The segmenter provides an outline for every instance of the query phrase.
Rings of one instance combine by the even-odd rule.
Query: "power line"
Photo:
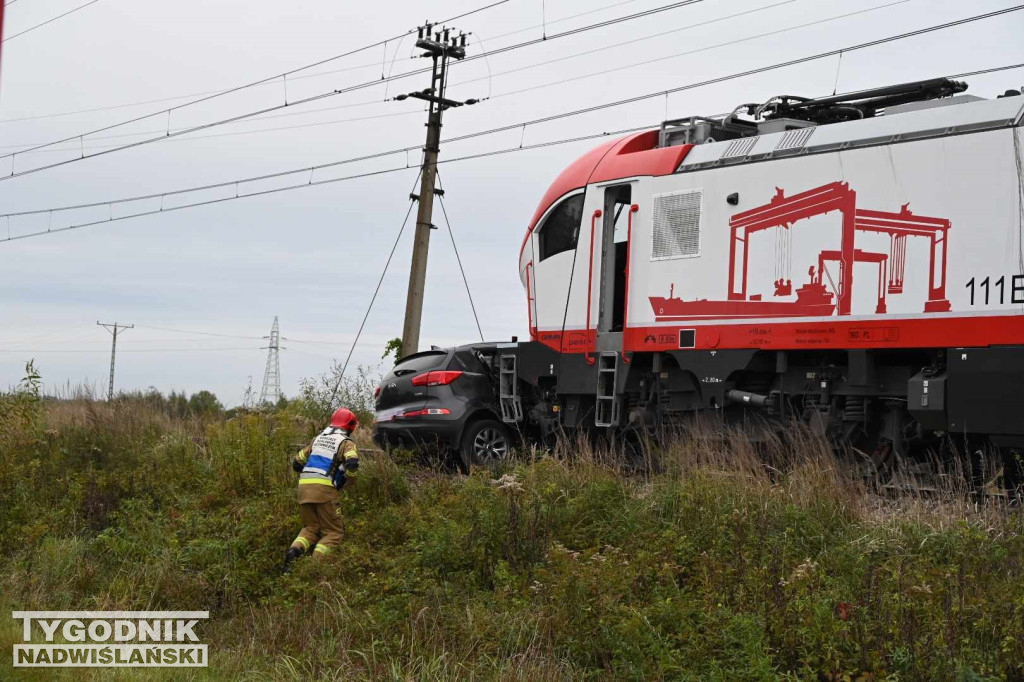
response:
[[[860,50],[986,19],[1024,9],[1024,4],[1016,6],[940,24],[828,51],[789,60],[671,88],[538,118],[527,122],[508,125],[486,131],[464,135],[446,140],[450,142],[499,132],[519,129],[526,126],[535,125],[630,104],[675,93],[699,88],[762,73],[835,56],[842,52],[850,52]],[[992,69],[987,72],[1016,68],[1017,64]]]
[[[169,348],[121,349],[120,353],[157,353],[192,352],[233,352],[250,350],[261,351],[260,347],[223,347],[219,348]],[[0,353],[27,353],[31,354],[46,353],[108,353],[109,349],[0,349]]]
[[[769,5],[682,27],[631,40],[604,46],[591,50],[574,53],[564,57],[524,66],[493,74],[496,77],[515,73],[586,55],[667,35],[678,32],[712,24],[753,13],[776,8],[799,0],[784,0],[775,4]],[[357,122],[381,118],[412,115],[419,111],[387,113],[370,116],[286,126],[189,137],[188,140],[194,140],[291,130],[312,127],[331,125],[347,122]],[[10,149],[17,148],[21,149],[15,154],[38,153],[62,153],[83,150],[114,148],[119,145],[104,145],[76,146],[54,149],[42,149],[48,144],[44,143],[24,143],[18,145],[0,146],[0,149]],[[257,120],[287,116],[303,116],[322,111],[374,104],[380,104],[380,102],[374,101],[336,107],[327,107],[310,111],[298,112],[292,112],[281,114],[262,116]],[[166,132],[162,130],[151,130],[138,132],[96,137],[90,138],[91,141],[114,139],[144,135],[156,135]],[[462,85],[492,78],[490,72],[487,76],[461,81],[452,85]],[[591,11],[573,15],[567,19],[592,13],[600,10],[591,10]],[[186,128],[169,130],[174,133],[189,130]],[[627,3],[617,3],[611,7],[637,1],[635,0],[627,0]],[[354,68],[364,68],[376,66],[376,63]],[[321,76],[327,74],[313,74],[302,78]],[[911,0],[899,0],[896,5]],[[483,56],[486,60],[488,53],[484,52]],[[512,33],[518,33],[528,29],[524,29]],[[178,137],[176,141],[181,141]]]
[[[98,2],[100,0],[90,0],[90,1],[63,13],[48,20],[5,38],[1,42],[6,42],[20,36],[28,33],[58,20]],[[13,0],[5,4],[13,4]]]
[[[691,55],[723,47],[735,45],[770,36],[777,35],[834,21],[910,2],[910,0],[897,0],[889,3],[796,25],[724,42],[704,47],[656,58],[645,60],[551,82],[545,83],[497,94],[493,98],[505,97],[581,80],[647,65],[659,62]]]
[[[389,267],[411,215],[415,202],[413,195],[410,195],[410,203],[407,211],[378,281],[358,330],[349,350],[332,392],[331,396],[326,403],[329,410],[336,396],[356,346],[363,331]],[[422,168],[413,183],[413,188],[415,188],[422,173]]]
[[[553,20],[549,20],[541,24],[536,24],[493,36],[489,39],[499,40],[498,39],[527,32],[531,30],[565,22],[566,21],[628,4],[631,4],[639,0],[624,0],[619,2],[614,3],[557,19]]]
[[[526,65],[484,76],[456,82],[452,84],[454,86],[477,82],[493,77],[498,77],[546,66],[560,62],[648,40],[717,23],[731,19],[767,10],[774,9],[787,4],[791,4],[799,0],[784,0],[774,4],[763,6],[724,16],[684,26],[621,42],[604,45],[593,49],[572,53],[566,56]],[[681,53],[673,56],[680,56],[688,53]],[[911,0],[899,0],[904,3]],[[717,46],[712,46],[704,49],[710,49]]]
[[[739,39],[590,74],[504,93],[500,93],[494,97],[502,97],[531,90],[544,88],[574,80],[579,80],[616,71],[711,50],[824,23],[909,2],[911,0],[899,0],[890,3]],[[520,72],[534,68],[550,66],[551,64],[668,35],[791,4],[798,0],[785,0],[777,3],[622,42],[570,54],[562,57],[458,82],[452,85],[462,85]],[[413,115],[418,111],[387,113],[370,116],[294,125],[190,137],[189,140],[196,140],[290,130],[391,117]],[[18,153],[62,153],[70,151],[111,148],[119,145],[92,145],[87,147],[70,147],[55,149],[24,149]],[[268,118],[287,116],[306,115],[320,111],[379,103],[378,101],[338,107],[329,107],[306,112],[294,112],[263,117]],[[115,139],[143,135],[157,134],[161,132],[157,130],[97,137],[91,140]],[[38,146],[38,143],[7,146],[25,148]],[[187,129],[178,129],[171,132],[179,132]]]
[[[704,0],[682,0],[682,1],[642,11],[563,31],[559,33],[548,35],[544,37],[533,39],[498,48],[466,57],[461,63],[465,63],[515,50],[597,29],[604,28],[628,21],[643,18],[668,11],[685,7],[702,2]]]
[[[263,340],[262,336],[249,336],[228,334],[203,331],[187,330],[176,328],[169,328],[156,326],[136,324],[135,327],[141,329],[147,329],[194,335],[213,336],[218,337],[239,339],[252,340]]]
[[[508,131],[645,100],[684,90],[695,89],[709,85],[832,56],[841,51],[852,51],[905,38],[910,34],[902,34],[873,41],[755,69],[736,73],[657,92],[511,124],[445,139],[445,144]],[[223,188],[300,174],[309,174],[311,178],[316,171],[347,164],[406,153],[420,149],[419,144],[308,167],[177,190],[103,201],[0,214],[0,218],[6,218],[53,213],[155,199],[161,199],[177,195]],[[119,220],[246,197],[325,183],[319,181],[210,201],[119,217],[114,220]],[[1004,71],[1024,67],[1024,62],[947,76],[953,78]],[[409,166],[327,180],[334,182],[405,170]],[[938,30],[969,21],[960,20],[914,31],[913,35]],[[74,228],[62,228],[1,239],[1,242]],[[111,221],[103,220],[76,226],[82,227]],[[978,20],[992,15],[982,15],[969,20]],[[606,134],[601,134],[578,139],[592,139]],[[1008,11],[1024,8],[1020,6]]]
[[[171,132],[169,126],[165,135],[145,139],[87,155],[83,152],[81,156],[37,167],[15,173],[13,160],[10,174],[0,177],[0,182],[77,162],[85,159],[108,154],[183,135],[251,118],[292,106],[297,106],[361,89],[428,72],[428,69],[419,69],[318,94],[294,101]],[[541,39],[531,40],[465,58],[462,63],[530,46],[543,42],[601,28],[702,2],[704,0],[684,0],[675,3],[569,30]],[[0,159],[14,157],[58,144],[78,140],[83,143],[86,136],[157,116],[167,114],[169,118],[172,111],[220,96],[213,95],[158,112],[69,137],[20,151],[0,155]],[[221,94],[233,92],[277,78],[273,77],[227,91]],[[280,78],[285,79],[288,74],[281,74]],[[358,48],[357,52],[369,48]],[[497,5],[509,0],[501,0]],[[381,41],[378,46],[389,41]]]
[[[453,232],[444,202],[444,196],[443,191],[438,194],[439,201],[451,241],[458,266],[460,270],[469,301],[471,309],[480,337],[481,342],[484,342],[484,337],[475,306],[468,281],[456,244]]]
[[[534,125],[637,102],[681,91],[695,89],[709,85],[834,56],[842,52],[851,52],[965,24],[1024,9],[1024,4],[1013,7],[982,14],[812,55],[655,92],[592,106],[446,139],[445,143],[465,140]],[[408,152],[420,147],[411,146],[310,167],[186,189],[115,200],[45,209],[0,214],[0,217],[11,217],[109,205],[171,196],[187,193],[225,187],[274,178],[301,173],[310,173],[310,181],[303,184],[209,201],[119,217],[116,220],[225,201],[246,196],[253,196],[313,185],[399,171],[404,168],[397,168],[324,181],[312,182],[312,173],[329,167]],[[9,237],[5,241],[97,224],[115,220],[111,218],[75,226]],[[1015,68],[1020,65],[1015,64],[984,70],[985,74]]]
[[[196,97],[226,93],[226,89],[218,89],[160,98],[126,103],[44,114],[0,119],[0,123],[11,123],[32,120],[36,120],[99,112],[167,102]],[[297,76],[292,80],[302,80],[375,67],[379,65],[375,62],[370,64],[364,64],[301,76]],[[276,85],[275,81],[260,82],[259,85]],[[154,116],[167,111],[162,110],[149,116]],[[380,103],[374,100],[373,104]]]
[[[170,141],[189,141],[282,131],[325,126],[395,117],[407,116],[422,113],[417,110],[412,111],[385,113],[368,116],[334,120],[328,121],[263,128],[182,138],[174,138]],[[76,151],[79,147],[66,147],[68,148],[27,150],[17,153],[61,153],[71,151]],[[92,139],[113,139],[153,133],[158,131],[132,133],[96,138]],[[80,148],[86,150],[112,148],[120,145],[93,145]],[[11,145],[15,146],[31,146],[29,145]],[[305,114],[314,112],[300,112]]]
[[[299,184],[172,207],[142,212],[53,229],[41,230],[34,232],[0,238],[0,243],[40,236],[129,219],[258,196],[314,186],[393,173],[410,169],[409,165],[382,170]],[[293,174],[308,173],[312,170],[327,166],[319,166],[202,187],[124,199],[50,209],[45,209],[7,214],[0,214],[0,218],[7,217],[9,226],[10,217],[108,205],[163,197],[178,194],[222,187]],[[439,164],[477,159],[491,156],[572,143],[655,128],[657,124],[630,128],[497,150],[443,160]],[[333,165],[380,157],[418,148],[410,147],[327,164]],[[990,73],[1024,67],[1023,63],[948,76],[953,77]],[[484,131],[448,140],[453,141],[522,127],[528,124],[517,124],[488,131]],[[320,342],[292,341],[315,344]],[[615,106],[617,102],[606,106]]]
[[[205,91],[188,93],[175,96],[81,109],[52,113],[0,119],[0,124],[60,117],[141,106],[151,104],[156,104],[184,99],[226,93],[227,89]],[[377,61],[358,65],[295,77],[293,80],[316,78],[346,72],[378,67]],[[550,21],[548,25],[560,23],[579,17],[596,13],[624,5],[634,3],[640,0],[625,0]],[[538,24],[489,37],[494,40],[526,32],[542,26]],[[274,85],[273,80],[261,83],[263,85]],[[18,0],[9,0],[6,5],[14,4]],[[375,100],[366,104],[379,104]]]
[[[0,243],[57,233],[134,218],[170,212],[188,208],[217,204],[240,199],[271,194],[309,187],[377,176],[409,170],[411,166],[401,166],[381,170],[293,185],[176,206],[119,216],[73,225],[0,238]],[[488,157],[496,155],[523,151],[629,133],[649,129],[658,125],[654,124],[600,133],[497,150],[437,161],[439,164],[450,163]],[[154,199],[163,195],[153,195]],[[288,171],[292,174],[300,171]]]
[[[675,54],[580,76],[499,94],[493,97],[503,97],[614,72],[669,59],[681,57],[821,24],[909,2],[911,0],[898,0],[886,4],[821,19],[811,22]],[[493,74],[493,77],[499,77],[571,59],[668,35],[775,8],[798,1],[784,0],[777,3],[630,40],[572,54],[555,59],[528,65]],[[189,140],[205,139],[298,129],[416,114],[418,110],[320,122],[190,137]],[[18,153],[52,153],[74,151],[79,147],[69,147],[58,149],[41,149],[37,151],[27,149]],[[121,138],[147,134],[155,134],[162,131],[149,131],[92,138],[96,140]],[[492,73],[485,76],[454,83],[460,85],[492,79]],[[93,145],[82,149],[101,149],[118,145]],[[283,116],[306,115],[314,112],[294,112]],[[34,145],[25,144],[10,146],[29,147]]]
[[[74,140],[97,133],[165,114],[169,115],[174,111],[252,87],[281,79],[285,80],[288,76],[361,52],[378,47],[411,34],[415,31],[407,31],[401,34],[312,63],[286,72],[214,93],[173,107],[87,132],[68,137],[39,146],[40,148]],[[451,21],[504,4],[510,0],[498,0],[498,1],[444,20],[440,23]],[[196,130],[221,124],[275,110],[283,107],[275,107],[268,109],[197,127]],[[343,91],[333,91],[287,104],[282,106],[294,106],[307,102],[340,93]],[[14,157],[22,151],[11,154],[3,155],[0,158]],[[42,167],[29,172],[67,163],[67,162]],[[22,175],[13,173],[2,180]],[[367,84],[375,84],[380,81],[372,81]],[[138,146],[135,144],[124,147]]]

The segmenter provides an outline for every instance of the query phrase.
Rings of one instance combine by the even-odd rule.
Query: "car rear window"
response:
[[[460,370],[477,373],[485,373],[486,370],[484,366],[472,350],[458,350],[455,354],[451,369]]]
[[[396,374],[405,374],[409,372],[417,372],[425,370],[435,369],[443,364],[448,355],[446,351],[434,351],[430,352],[420,353],[406,358],[401,361],[394,368],[392,372]]]

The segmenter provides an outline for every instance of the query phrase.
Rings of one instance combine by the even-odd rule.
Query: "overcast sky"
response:
[[[281,356],[282,390],[294,396],[301,378],[319,373],[348,350],[406,211],[416,170],[404,171],[143,217],[0,244],[0,387],[18,382],[26,361],[34,357],[48,387],[87,384],[106,388],[111,337],[96,321],[137,324],[118,340],[118,389],[213,390],[227,404],[237,404],[249,379],[259,391],[266,359],[261,340],[277,315],[286,339]],[[486,4],[483,0],[374,3],[246,0],[101,0],[64,18],[3,43],[0,84],[0,155],[164,110],[191,98],[108,108],[225,89],[300,67]],[[458,65],[451,70],[450,97],[492,99],[447,113],[444,135],[449,137],[699,81],[1011,6],[1006,0],[705,0],[690,6]],[[156,193],[309,166],[422,143],[425,117],[416,100],[390,101],[391,96],[427,87],[427,77],[418,75],[207,130],[0,182],[0,214]],[[442,147],[441,159],[650,124],[672,117],[715,114],[778,94],[820,95],[1024,62],[1024,11],[899,42],[655,99]],[[517,274],[517,256],[526,225],[551,179],[599,139],[442,165],[447,207],[486,337],[491,340],[527,335],[526,302]],[[470,54],[669,4],[667,0],[512,0],[456,22],[472,35]],[[283,104],[287,95],[281,80],[59,146],[13,157],[16,173],[166,132]],[[478,337],[448,236],[440,230],[432,235],[421,344],[470,342]],[[287,99],[291,101],[426,66],[406,38],[289,77]],[[387,339],[401,335],[412,235],[406,230],[353,361],[377,365]],[[0,237],[160,208],[157,201],[0,220]],[[6,10],[4,35],[12,35],[83,4],[85,0],[12,0]],[[968,78],[971,93],[990,98],[1024,82],[1024,69]],[[317,172],[314,180],[405,166],[403,154]],[[234,187],[164,201],[171,205],[234,195]],[[242,193],[295,183],[294,178],[239,186]],[[11,173],[12,158],[2,158],[0,176]],[[152,327],[230,335],[182,334]]]

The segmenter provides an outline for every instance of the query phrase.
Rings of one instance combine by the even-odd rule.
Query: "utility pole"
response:
[[[112,348],[110,364],[109,384],[108,393],[108,401],[112,401],[114,394],[114,377],[117,339],[119,331],[134,328],[134,325],[121,325],[117,322],[113,323],[102,323],[97,320],[97,325],[105,328],[112,333]]]
[[[450,59],[464,59],[467,34],[445,27],[438,30],[429,22],[419,28],[416,46],[425,52],[420,56],[431,58],[433,63],[431,88],[395,97],[399,101],[412,97],[429,103],[426,142],[420,182],[419,194],[411,197],[419,202],[402,339],[402,354],[407,355],[418,351],[430,233],[433,228],[432,211],[443,112],[449,108],[475,104],[479,101],[471,98],[463,102],[446,99],[447,71]]]
[[[278,318],[275,315],[270,335],[262,338],[270,339],[268,346],[263,348],[269,349],[263,383],[259,403],[260,407],[267,402],[276,405],[281,396],[279,356],[279,351],[281,350]]]

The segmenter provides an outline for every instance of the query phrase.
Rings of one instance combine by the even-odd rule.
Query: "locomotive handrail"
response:
[[[595,242],[594,242],[596,222],[603,214],[602,209],[596,209],[592,215],[589,251],[588,283],[587,296],[586,326],[585,331],[586,342],[585,345],[585,359],[588,364],[594,364],[594,360],[591,356],[589,347],[590,345],[590,340],[592,293],[592,286],[593,266]]]
[[[531,284],[530,270],[535,267],[532,260],[526,264],[525,270],[528,305],[528,329],[530,333],[531,339],[536,340],[537,333],[537,329],[534,325],[533,310],[535,303],[535,296]]]
[[[622,346],[621,356],[624,362],[628,364],[630,360],[626,358],[625,343],[627,336],[629,305],[630,268],[632,241],[631,237],[633,222],[633,216],[639,209],[638,204],[631,204],[628,215],[626,253],[624,299],[622,329],[623,348]]]

